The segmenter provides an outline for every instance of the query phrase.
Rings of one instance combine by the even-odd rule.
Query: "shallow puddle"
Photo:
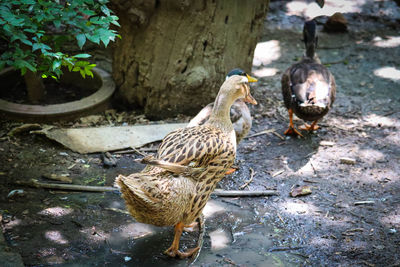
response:
[[[160,228],[144,224],[137,223],[132,219],[130,223],[125,223],[111,231],[104,244],[99,244],[98,248],[86,253],[84,261],[80,259],[73,262],[79,264],[117,266],[185,266],[191,264],[195,266],[219,266],[223,265],[232,266],[298,266],[302,259],[296,255],[286,251],[273,252],[269,250],[274,247],[272,239],[277,237],[276,231],[262,216],[258,215],[243,201],[235,200],[224,202],[220,199],[212,199],[207,205],[204,211],[206,219],[206,230],[203,247],[196,261],[171,259],[161,253],[170,246],[173,238],[173,227]],[[182,250],[196,246],[198,231],[183,234],[180,247]]]

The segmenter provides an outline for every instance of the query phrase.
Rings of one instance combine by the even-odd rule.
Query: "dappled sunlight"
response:
[[[260,77],[270,77],[276,75],[279,71],[279,69],[275,68],[262,68],[252,71],[253,75],[259,78]]]
[[[310,19],[319,16],[330,16],[337,12],[346,13],[353,12],[357,12],[355,13],[361,12],[361,7],[367,0],[340,0],[336,1],[325,1],[325,5],[321,9],[315,1],[309,3],[302,1],[292,1],[286,4],[287,11],[286,15],[295,15],[304,17]]]
[[[400,36],[387,36],[383,39],[380,37],[375,37],[373,41],[373,45],[378,47],[387,48],[391,48],[396,47],[400,45]]]
[[[73,209],[69,208],[65,208],[59,207],[58,206],[56,207],[48,208],[43,210],[39,212],[38,213],[38,214],[53,217],[59,217],[67,215],[73,212]]]
[[[203,208],[203,213],[205,217],[205,218],[209,218],[215,214],[226,211],[226,209],[222,204],[217,202],[213,200],[209,200],[211,201],[208,201],[204,209]]]
[[[17,218],[14,218],[13,220],[7,223],[7,227],[12,228],[17,226],[21,224],[22,222],[22,220]]]
[[[284,203],[282,203],[282,207],[285,212],[295,215],[304,214],[312,214],[318,210],[318,208],[314,205],[310,203],[298,202],[296,202],[292,200],[289,200]]]
[[[53,243],[62,244],[67,244],[69,243],[62,235],[59,231],[46,231],[45,233],[45,237],[49,240],[55,242]]]
[[[229,245],[231,242],[231,234],[221,228],[218,228],[218,229],[209,233],[209,234],[211,241],[211,249],[214,250],[219,250],[229,246]]]
[[[382,224],[388,227],[392,227],[396,226],[398,228],[400,227],[400,215],[399,211],[400,209],[400,205],[398,205],[397,208],[397,212],[393,212],[388,215],[382,217],[380,220]],[[398,229],[399,231],[400,231],[400,229]]]
[[[118,231],[121,237],[127,238],[131,238],[136,239],[151,235],[154,233],[153,227],[147,224],[140,223],[136,222],[132,223],[126,224],[121,225],[118,229]]]
[[[281,53],[280,42],[277,40],[271,40],[269,41],[263,42],[259,42],[256,47],[254,51],[253,66],[254,67],[264,66],[269,64],[276,60],[277,60],[281,57]]]
[[[396,81],[399,81],[400,79],[400,70],[395,68],[396,67],[384,67],[374,70],[374,75],[375,75],[382,78],[389,79]]]
[[[372,113],[374,114],[369,114],[364,116],[364,120],[366,121],[366,125],[373,127],[392,127],[397,125],[400,126],[400,124],[398,120],[393,118],[388,117],[379,115]]]
[[[381,152],[377,150],[373,149],[360,149],[358,153],[361,159],[362,157],[363,161],[371,165],[373,165],[372,164],[385,159],[385,155]]]

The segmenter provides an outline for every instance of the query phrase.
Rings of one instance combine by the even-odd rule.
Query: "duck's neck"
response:
[[[315,51],[316,51],[316,47],[314,42],[310,43],[306,43],[306,51],[304,57],[307,58],[308,58],[320,64],[321,64],[321,62],[318,56]]]
[[[306,56],[312,59],[314,59],[315,53],[315,44],[313,43],[306,43]]]
[[[221,92],[220,92],[215,100],[213,109],[209,119],[207,123],[215,126],[219,128],[224,131],[229,132],[233,130],[232,121],[231,123],[230,116],[230,109],[234,101],[235,100]]]

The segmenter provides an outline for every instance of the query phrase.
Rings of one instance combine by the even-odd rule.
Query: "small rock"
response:
[[[117,160],[108,152],[101,154],[101,156],[102,160],[105,167],[113,167],[117,165]]]
[[[345,164],[354,165],[356,162],[356,160],[352,158],[345,157],[341,157],[343,158],[340,158],[340,163]]]
[[[339,12],[336,12],[330,17],[324,25],[324,30],[327,32],[346,32],[348,23],[344,16]]]
[[[21,197],[25,195],[25,194],[24,190],[20,189],[16,189],[16,190],[9,191],[11,192],[7,195],[7,199],[8,198],[12,199],[16,197]]]
[[[335,142],[327,141],[321,141],[320,144],[322,146],[330,146],[331,147],[335,145]]]
[[[88,116],[80,118],[81,123],[86,124],[96,124],[102,121],[103,117],[104,116],[98,115],[92,115]]]
[[[60,152],[59,155],[62,156],[69,156],[68,153],[64,152]]]

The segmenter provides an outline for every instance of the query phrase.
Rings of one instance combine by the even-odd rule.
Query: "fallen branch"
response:
[[[273,247],[269,249],[268,252],[283,251],[298,250],[304,248],[302,247]]]
[[[275,131],[271,132],[282,140],[285,140],[285,138],[281,135]]]
[[[271,133],[275,131],[275,129],[271,128],[273,129],[269,129],[258,132],[252,135],[250,135],[243,138],[249,138],[265,134]]]
[[[30,181],[26,182],[20,182],[22,181],[17,182],[17,184],[30,186],[33,187],[37,188],[54,189],[67,190],[78,191],[99,192],[115,191],[119,189],[115,187],[101,186],[89,186],[81,185],[65,184],[45,183],[39,182],[39,181],[35,179],[31,179]]]
[[[250,179],[245,182],[241,187],[240,185],[240,189],[243,189],[250,184],[253,180],[254,176],[256,172],[251,168],[250,169],[251,173],[250,174]]]
[[[275,190],[254,191],[249,191],[229,190],[221,190],[217,189],[211,194],[213,195],[221,197],[255,197],[268,196],[279,195],[279,193]]]
[[[65,184],[43,183],[35,179],[31,179],[31,180],[27,182],[17,181],[16,183],[20,185],[24,185],[33,187],[37,188],[54,189],[67,190],[76,191],[99,192],[103,192],[116,191],[120,190],[116,187],[104,186],[95,186],[77,185]],[[256,197],[267,196],[280,195],[276,190],[254,191],[225,190],[221,190],[217,189],[212,194],[216,196],[223,197]]]

